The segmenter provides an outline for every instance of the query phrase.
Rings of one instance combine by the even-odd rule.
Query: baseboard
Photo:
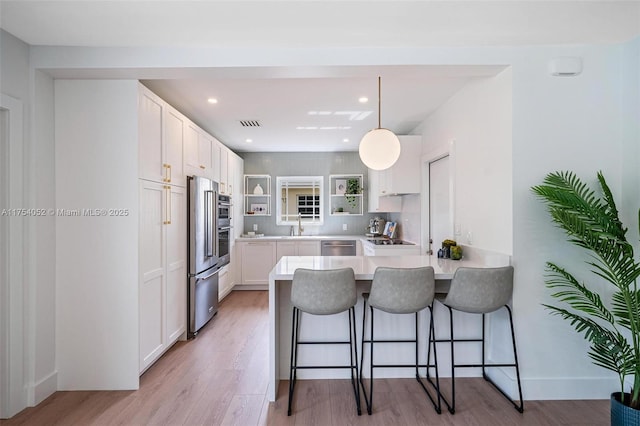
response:
[[[268,290],[268,284],[238,284],[233,287],[233,291],[240,290],[238,291],[251,290]]]
[[[587,399],[609,399],[611,393],[619,390],[619,383],[615,377],[563,377],[543,378],[521,377],[521,381],[524,400],[564,400],[575,399],[580,400]],[[517,383],[514,372],[508,371],[514,369],[498,368],[488,369],[490,378],[509,395],[517,399]]]
[[[49,375],[37,382],[27,391],[28,397],[28,402],[29,406],[33,406],[37,405],[55,392],[57,391],[57,371],[52,371]]]

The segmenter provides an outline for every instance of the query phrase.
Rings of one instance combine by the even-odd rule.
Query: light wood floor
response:
[[[139,391],[97,391],[57,392],[36,407],[27,409],[10,419],[0,421],[2,425],[240,425],[477,425],[609,425],[609,401],[525,401],[525,412],[520,414],[482,379],[460,379],[457,383],[457,412],[453,416],[447,412],[437,415],[416,382],[411,379],[375,380],[374,415],[356,415],[350,382],[345,380],[298,380],[294,402],[294,415],[287,417],[287,382],[281,383],[278,400],[270,405],[266,398],[268,367],[268,293],[261,291],[235,291],[222,302],[218,315],[201,332],[196,339],[188,342],[179,342],[142,376]]]

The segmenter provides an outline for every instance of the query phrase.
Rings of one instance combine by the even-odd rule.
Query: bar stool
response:
[[[519,412],[523,412],[523,401],[513,322],[511,309],[508,304],[512,297],[514,268],[510,266],[494,268],[477,268],[461,267],[457,269],[451,281],[450,289],[446,297],[437,297],[438,301],[444,304],[449,309],[450,325],[450,340],[436,340],[436,342],[449,342],[451,346],[451,369],[452,389],[451,404],[443,398],[450,412],[455,414],[455,368],[462,368],[481,367],[483,378],[494,386],[506,399],[510,401]],[[485,318],[486,314],[496,311],[503,307],[506,307],[509,317],[514,358],[514,363],[494,363],[488,364],[485,359]],[[469,313],[482,314],[482,337],[474,339],[454,339],[453,324],[453,310]],[[485,369],[491,367],[515,367],[519,396],[519,405],[514,402],[486,373]],[[456,342],[482,342],[482,358],[480,364],[455,364],[454,347]]]
[[[293,307],[288,408],[288,415],[291,415],[292,402],[298,369],[341,369],[348,368],[351,372],[351,378],[358,415],[361,415],[360,399],[358,381],[357,346],[356,324],[355,319],[356,289],[355,276],[352,268],[347,268],[332,270],[313,270],[301,268],[295,270],[292,281],[291,300]],[[335,341],[299,341],[302,313],[317,315],[331,315],[341,313],[348,310],[349,340]],[[298,365],[298,345],[349,345],[350,351],[350,365]]]
[[[415,368],[415,377],[429,398],[439,415],[441,411],[439,381],[437,366],[437,355],[434,345],[434,364],[430,365],[430,352],[428,350],[427,365],[419,365],[418,356],[418,342],[419,338],[418,319],[418,313],[424,309],[429,307],[430,320],[428,344],[429,348],[435,337],[433,322],[432,304],[435,290],[434,271],[433,266],[416,268],[398,268],[378,267],[375,271],[370,293],[363,293],[364,301],[361,356],[360,369],[360,382],[367,407],[368,414],[372,415],[373,385],[373,368],[389,368],[408,367]],[[393,314],[415,314],[415,339],[374,339],[374,309]],[[415,362],[411,364],[374,364],[374,345],[379,343],[413,343],[415,347]],[[368,397],[362,378],[362,371],[364,363],[365,343],[370,344],[370,380]],[[419,375],[419,367],[427,367],[426,379],[435,388],[437,395],[437,403],[433,398]],[[370,332],[369,339],[365,339],[367,304],[370,311]],[[428,371],[430,367],[435,367],[436,384],[431,380]]]

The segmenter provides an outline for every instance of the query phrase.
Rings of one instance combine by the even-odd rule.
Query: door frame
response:
[[[430,164],[445,157],[449,156],[449,222],[450,234],[454,235],[455,220],[456,214],[455,205],[456,183],[455,185],[456,167],[455,151],[456,145],[455,138],[446,143],[442,144],[428,151],[422,156],[421,163],[422,184],[421,203],[421,210],[423,213],[421,216],[421,226],[423,230],[421,237],[421,245],[424,249],[423,254],[428,252],[430,247],[429,242],[431,237],[430,232],[430,208],[429,204],[430,196]]]
[[[24,241],[25,223],[24,217],[8,214],[0,223],[0,233],[3,237],[0,248],[0,259],[3,266],[0,278],[0,418],[7,418],[13,416],[27,406],[27,395],[25,377],[24,345],[25,311],[24,271],[25,249]],[[0,93],[0,110],[7,125],[6,133],[0,136],[0,175],[0,196],[3,205],[10,209],[19,209],[24,206],[23,167],[23,103],[19,100],[4,94]]]

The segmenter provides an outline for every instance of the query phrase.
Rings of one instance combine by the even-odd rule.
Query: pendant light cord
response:
[[[382,128],[381,127],[381,78],[379,75],[378,80],[378,129]]]

